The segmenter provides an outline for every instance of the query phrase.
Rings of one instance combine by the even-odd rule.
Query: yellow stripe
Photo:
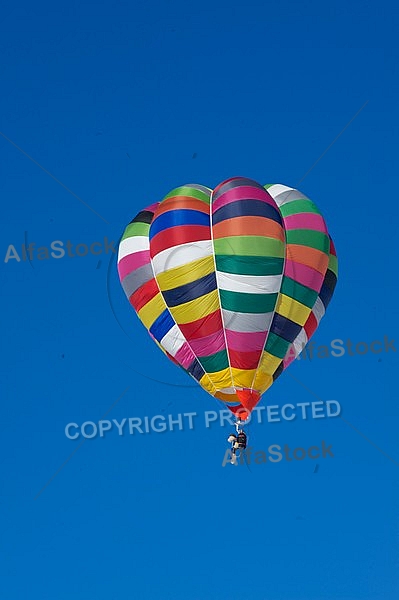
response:
[[[221,389],[232,386],[231,378],[230,370],[231,369],[227,368],[220,371],[212,373],[207,374],[209,378],[217,389]]]
[[[280,294],[276,309],[276,313],[289,319],[302,326],[306,323],[308,317],[312,310],[301,303],[283,294]]]
[[[219,308],[218,289],[211,292],[189,302],[174,307],[170,307],[169,309],[176,322],[179,324],[183,324],[190,323],[215,311]]]
[[[138,313],[139,317],[148,330],[161,313],[165,310],[166,306],[165,302],[160,292],[155,297],[150,300]]]
[[[211,395],[213,396],[215,392],[215,389],[207,374],[204,374],[199,381],[199,383],[203,389]]]
[[[261,394],[263,394],[270,388],[273,383],[273,378],[267,373],[263,373],[260,371],[258,371],[253,387]]]
[[[262,356],[253,384],[253,388],[263,393],[272,385],[273,381],[273,374],[281,362],[281,358],[276,357],[268,352],[263,352]]]
[[[235,368],[231,368],[233,379],[233,385],[236,387],[251,388],[253,379],[257,370],[253,370],[255,369],[247,370],[239,369]]]
[[[210,256],[192,261],[186,264],[161,273],[156,278],[160,289],[164,291],[176,288],[180,286],[193,282],[213,272],[214,272],[214,260],[213,256]]]

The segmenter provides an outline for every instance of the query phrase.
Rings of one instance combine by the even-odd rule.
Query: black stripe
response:
[[[329,269],[327,269],[323,283],[323,285],[325,285],[332,291],[334,291],[337,282],[337,278],[334,272]]]
[[[154,212],[153,212],[145,210],[140,212],[134,217],[130,223],[140,222],[141,223],[151,224],[154,214]]]
[[[323,304],[325,309],[327,309],[328,305],[329,304],[333,294],[333,290],[331,290],[328,286],[323,283],[323,285],[320,291],[319,296]]]
[[[273,381],[275,381],[282,373],[284,369],[284,367],[283,362],[281,362],[276,370],[273,375]]]
[[[282,225],[282,221],[281,216],[278,210],[269,204],[260,200],[250,199],[245,199],[232,202],[218,209],[213,215],[212,220],[213,224],[216,224],[227,219],[244,216],[259,216],[268,218]]]

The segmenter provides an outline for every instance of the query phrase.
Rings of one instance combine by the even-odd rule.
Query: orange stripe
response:
[[[285,237],[283,229],[279,224],[272,220],[264,217],[254,216],[243,216],[224,220],[213,226],[213,237],[216,239],[232,236],[248,235],[263,236],[280,240],[285,242]]]
[[[220,391],[215,392],[215,397],[225,402],[230,402],[234,403],[237,402],[241,402],[236,394],[227,394]]]
[[[209,205],[207,205],[202,201],[195,198],[183,196],[173,197],[162,201],[158,207],[155,213],[155,217],[161,214],[177,209],[192,209],[209,215]]]
[[[324,253],[316,249],[305,246],[293,244],[287,244],[286,251],[287,259],[312,268],[324,275],[327,269],[329,261],[329,257]]]

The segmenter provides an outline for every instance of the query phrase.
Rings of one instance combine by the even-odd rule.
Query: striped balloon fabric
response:
[[[315,205],[298,190],[279,184],[263,186],[252,180],[238,177],[223,182],[213,190],[200,185],[190,184],[173,190],[163,200],[144,209],[127,226],[119,246],[118,269],[122,286],[131,304],[152,337],[169,358],[186,370],[208,393],[223,401],[234,412],[245,418],[273,382],[302,351],[323,317],[337,282],[337,260],[335,250],[324,220]]]

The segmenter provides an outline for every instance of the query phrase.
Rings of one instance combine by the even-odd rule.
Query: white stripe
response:
[[[275,312],[257,314],[259,313],[243,313],[231,311],[222,308],[223,321],[226,329],[239,332],[264,332],[269,330],[274,313]]]
[[[302,329],[296,338],[293,343],[293,346],[295,351],[295,355],[298,356],[304,349],[308,341],[308,338],[304,329]]]
[[[209,239],[204,241],[192,242],[172,247],[165,250],[156,255],[152,260],[154,271],[157,275],[161,273],[186,264],[192,261],[208,257],[212,255],[212,243]]]
[[[274,184],[266,190],[273,198],[284,192],[289,192],[287,191],[293,190],[293,188],[286,186],[282,184]]]
[[[160,343],[165,350],[174,357],[186,341],[181,331],[178,326],[179,325],[174,325],[165,335],[162,339]]]
[[[312,310],[313,313],[318,323],[319,324],[325,313],[325,308],[320,298],[321,297],[318,297]]]
[[[298,191],[293,189],[291,193],[283,194],[276,196],[274,200],[279,208],[280,207],[288,203],[295,202],[299,200],[308,200],[309,202],[309,199]]]
[[[123,239],[119,246],[118,261],[119,261],[126,256],[141,251],[145,250],[149,250],[149,241],[148,236],[134,236]]]
[[[221,290],[236,292],[242,292],[250,294],[266,294],[279,292],[281,287],[282,275],[271,275],[261,276],[232,274],[218,271],[217,276],[218,285]]]
[[[231,395],[235,395],[237,389],[241,389],[239,387],[235,388],[236,387],[230,387],[226,388],[222,388],[218,390],[218,391],[222,393]],[[238,399],[235,401],[239,402]]]
[[[267,190],[273,198],[278,207],[280,207],[286,204],[299,200],[310,200],[297,189],[288,187],[283,185],[278,184]]]

